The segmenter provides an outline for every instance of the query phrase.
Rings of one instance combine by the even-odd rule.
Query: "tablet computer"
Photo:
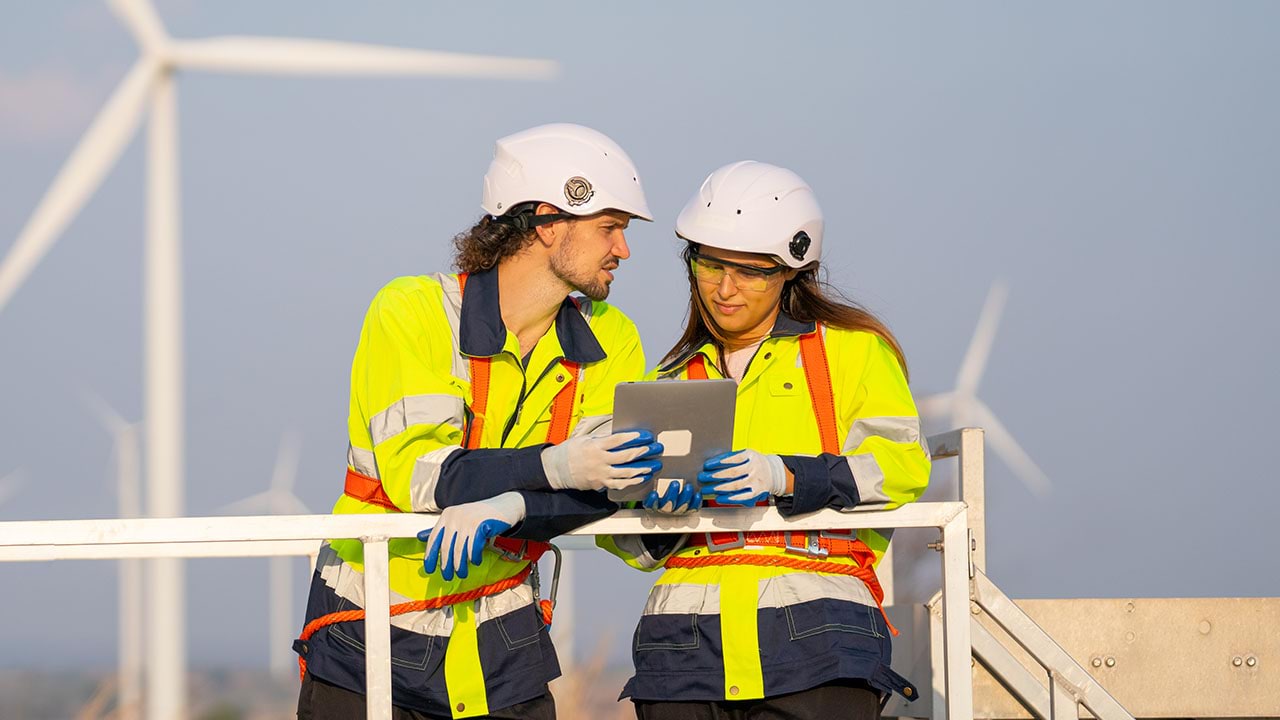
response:
[[[636,429],[649,429],[664,446],[663,467],[654,480],[621,490],[609,490],[608,497],[615,501],[643,500],[655,486],[663,487],[669,479],[678,479],[697,484],[696,478],[706,459],[732,449],[737,383],[730,379],[661,381],[621,383],[616,386],[613,425],[614,432]]]

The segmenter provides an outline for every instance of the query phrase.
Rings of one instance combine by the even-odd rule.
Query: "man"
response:
[[[546,684],[559,675],[559,665],[536,596],[536,554],[556,535],[607,515],[615,509],[600,490],[639,483],[657,469],[661,448],[647,433],[611,432],[613,386],[643,377],[644,359],[636,327],[624,314],[603,302],[618,265],[630,255],[624,234],[632,218],[651,219],[636,169],[626,153],[606,136],[585,127],[554,123],[500,139],[484,182],[482,220],[454,239],[459,273],[399,278],[378,292],[367,315],[352,367],[347,480],[334,513],[443,512],[432,531],[390,543],[391,605],[406,603],[392,618],[392,683],[395,718],[478,717],[554,718],[556,709]],[[298,718],[364,717],[364,624],[341,612],[363,608],[361,544],[353,540],[332,540],[322,547],[308,603],[306,629],[295,645],[305,669]]]

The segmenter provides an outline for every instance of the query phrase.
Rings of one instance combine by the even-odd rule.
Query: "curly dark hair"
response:
[[[455,248],[454,267],[461,272],[473,273],[491,269],[495,267],[504,259],[518,253],[530,245],[534,239],[536,230],[530,229],[521,229],[512,224],[498,221],[486,214],[471,228],[455,236],[453,242]]]

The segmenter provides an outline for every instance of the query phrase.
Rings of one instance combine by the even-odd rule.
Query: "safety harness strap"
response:
[[[829,367],[821,325],[817,323],[813,332],[800,336],[799,347],[809,393],[820,436],[822,452],[832,454],[840,454],[840,447]],[[698,352],[686,364],[687,380],[708,380],[704,356]]]
[[[840,454],[840,446],[836,421],[833,393],[821,325],[816,325],[814,332],[801,336],[799,340],[800,353],[812,404],[820,435],[822,451],[829,454]]]
[[[467,602],[515,588],[528,578],[540,557],[552,547],[549,543],[521,540],[500,536],[492,540],[493,546],[509,559],[527,561],[526,565],[513,576],[463,593],[394,605],[389,609],[392,616],[417,611],[455,606],[454,630],[446,650],[444,669],[452,716],[458,718],[485,715],[489,712],[478,648],[476,619]],[[491,357],[470,357],[469,362],[472,393],[463,445],[467,449],[478,449],[482,441],[489,400]],[[555,444],[563,442],[569,435],[581,369],[580,364],[561,359],[561,363],[570,376],[553,400],[546,441]],[[395,512],[402,512],[386,492],[380,479],[364,475],[348,467],[344,485],[344,495]],[[366,612],[361,609],[327,614],[308,623],[301,636],[304,642],[320,629],[335,623],[363,620]],[[538,604],[545,624],[550,625],[554,601],[541,599]],[[459,294],[465,293],[467,273],[458,274]],[[300,676],[305,676],[306,660],[299,657]]]
[[[886,625],[893,635],[898,634],[883,610],[883,590],[874,571],[875,554],[865,543],[854,536],[832,531],[818,534],[815,539],[800,533],[805,539],[802,545],[792,541],[793,533],[759,532],[706,533],[689,537],[687,547],[705,546],[712,551],[705,556],[696,558],[673,556],[664,563],[666,568],[688,568],[713,566],[732,567],[747,565],[787,568],[806,571],[849,575],[863,580],[880,609]],[[841,451],[829,365],[821,324],[815,324],[814,330],[799,337],[799,350],[823,453],[839,455]],[[808,558],[740,553],[716,555],[720,551],[747,546],[780,547],[805,553]],[[698,352],[686,364],[687,380],[708,380],[705,357]],[[828,562],[824,557],[846,557],[857,561],[856,566]],[[728,691],[734,686],[726,687],[726,699],[735,699]],[[742,679],[742,673],[732,673],[737,678]],[[726,660],[726,677],[729,668]]]
[[[469,357],[469,365],[471,378],[472,400],[467,409],[470,419],[467,425],[463,447],[467,449],[475,449],[481,446],[487,412],[490,383],[491,357]],[[552,404],[551,415],[546,442],[556,444],[563,442],[568,437],[573,417],[573,411],[581,369],[580,364],[563,359],[559,362],[568,374],[569,380],[556,395]],[[458,278],[460,295],[464,295],[468,273],[459,273]],[[579,301],[569,298],[577,306]]]

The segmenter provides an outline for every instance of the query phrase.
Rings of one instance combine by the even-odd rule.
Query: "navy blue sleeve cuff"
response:
[[[613,514],[618,508],[617,504],[609,500],[604,492],[572,490],[541,492],[522,490],[520,494],[525,500],[526,512],[524,521],[502,534],[519,539],[548,541],[564,533]]]
[[[449,455],[442,466],[435,491],[435,503],[441,508],[491,498],[508,491],[519,490],[550,490],[541,461],[541,452],[548,445],[543,444],[529,447],[512,449],[488,449],[458,450]]]
[[[818,456],[782,455],[783,463],[794,475],[793,495],[778,497],[775,502],[780,513],[785,516],[804,514],[825,508],[842,509],[856,507],[859,501],[858,491],[847,460],[843,456],[825,453]]]

